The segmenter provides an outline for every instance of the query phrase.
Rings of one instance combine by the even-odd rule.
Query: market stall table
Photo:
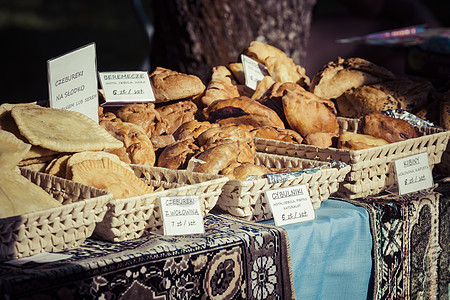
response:
[[[372,290],[371,284],[372,260],[372,237],[371,233],[369,215],[365,209],[344,201],[329,199],[322,203],[320,208],[315,211],[315,220],[307,221],[283,226],[287,231],[289,238],[294,282],[297,299],[362,299],[371,298]],[[274,223],[273,220],[264,223]]]

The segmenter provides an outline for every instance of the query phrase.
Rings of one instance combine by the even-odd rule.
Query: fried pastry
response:
[[[180,101],[170,104],[164,105],[155,109],[160,113],[161,118],[165,120],[167,124],[166,129],[166,134],[173,134],[178,127],[185,122],[194,120],[198,109],[196,105],[193,101],[188,100],[184,101]]]
[[[117,149],[124,145],[102,127],[98,125],[95,121],[81,113],[67,110],[51,108],[47,108],[36,105],[31,106],[16,106],[12,108],[11,114],[15,121],[20,132],[31,144],[55,151],[60,152],[76,152],[90,150]]]
[[[262,165],[257,165],[253,163],[244,163],[242,164],[238,163],[234,163],[229,166],[223,170],[222,169],[221,175],[227,176],[229,179],[246,180],[255,176],[259,178],[264,175],[271,173],[270,169]]]
[[[197,172],[211,174],[220,174],[220,172],[231,164],[237,161],[237,156],[239,149],[238,143],[227,143],[214,146],[201,153],[193,160],[193,164],[192,171]]]
[[[212,68],[212,75],[204,94],[201,98],[200,104],[206,107],[210,105],[213,102],[217,100],[233,98],[240,96],[238,85],[230,71],[224,66],[218,66]]]
[[[72,167],[76,164],[81,163],[85,161],[92,160],[101,160],[104,158],[108,159],[115,163],[116,163],[133,172],[132,168],[126,163],[120,160],[120,159],[117,155],[103,151],[86,151],[82,152],[78,152],[68,156],[64,164],[64,158],[61,162],[62,166],[66,171],[63,177],[67,179],[72,179],[73,174],[72,171]]]
[[[283,129],[276,127],[268,126],[264,126],[251,130],[251,133],[257,138],[276,140],[287,142],[296,143],[300,144],[303,140],[302,136],[294,130],[288,129]]]
[[[26,155],[30,149],[31,145],[22,141],[22,140],[18,139],[14,134],[4,130],[0,130],[0,166],[5,170],[10,170],[14,169],[17,165]]]
[[[198,97],[205,91],[205,86],[199,77],[181,73],[160,67],[157,67],[149,76],[151,81],[156,102],[164,102],[173,100],[190,99]]]
[[[303,137],[316,132],[328,132],[337,134],[339,131],[339,126],[336,115],[334,114],[333,107],[328,106],[326,101],[315,95],[307,91],[303,92],[294,91],[287,89],[282,98],[283,107],[287,122],[289,123],[291,129],[295,130]]]
[[[124,146],[122,148],[108,151],[118,156],[123,162],[149,166],[154,166],[156,157],[152,142],[141,127],[135,124],[127,122],[108,122],[106,121],[101,124],[107,131],[111,133],[114,137],[122,142]]]
[[[295,64],[291,58],[286,55],[283,51],[273,46],[257,41],[252,41],[249,47],[245,50],[245,54],[267,67],[269,73],[274,80],[284,83],[285,82],[293,82],[298,84],[305,88],[309,86],[310,80],[308,76],[306,76],[306,72],[304,68]]]
[[[414,127],[408,122],[404,120],[391,117],[383,114],[379,112],[373,112],[364,116],[363,133],[379,138],[383,139],[390,143],[406,140],[412,138],[418,137],[417,133]]]
[[[187,139],[180,140],[164,148],[158,158],[157,162],[157,166],[172,169],[185,169],[190,158],[194,156],[199,151],[199,147],[194,143],[194,138],[185,138]]]
[[[146,134],[150,137],[154,135],[161,135],[166,133],[168,125],[167,121],[162,118],[159,112],[155,109],[155,105],[152,103],[139,103],[135,104],[131,104],[120,107],[115,114],[124,122],[132,123],[139,126],[144,129],[145,134]]]
[[[39,186],[33,183],[15,171],[11,170],[0,170],[0,207],[2,208],[0,211],[0,218],[5,218],[13,216],[21,215],[38,211],[62,206],[63,205],[46,192]]]
[[[114,199],[120,199],[152,193],[153,189],[137,177],[133,172],[119,164],[115,163],[107,158],[103,158],[100,160],[87,160],[72,166],[72,180],[90,186],[100,189],[106,190],[113,194]]]
[[[323,147],[334,147],[338,144],[337,143],[338,134],[334,133],[324,132],[316,132],[307,135],[304,140],[305,144],[314,146]]]
[[[372,84],[395,78],[394,74],[388,70],[369,61],[359,58],[351,58],[345,59],[338,57],[336,61],[332,61],[327,64],[318,72],[313,77],[309,90],[313,93],[322,98],[331,99],[339,97],[346,91],[351,88]]]
[[[179,126],[177,130],[173,133],[175,140],[182,140],[188,138],[192,138],[196,139],[200,134],[209,129],[212,127],[219,127],[219,124],[211,123],[208,121],[204,121],[193,120],[186,122]]]
[[[389,144],[386,140],[379,138],[366,134],[357,133],[351,132],[345,132],[340,135],[338,139],[337,146],[338,149],[351,150],[360,150],[374,147]]]
[[[340,116],[347,117],[360,117],[375,111],[381,111],[400,108],[401,105],[399,101],[391,95],[387,94],[381,90],[369,85],[349,89],[336,99],[337,104]]]
[[[274,126],[284,128],[284,124],[276,112],[264,105],[256,101],[244,96],[240,97],[215,101],[208,106],[204,111],[204,114],[207,119],[208,120],[213,123],[218,120],[223,119],[229,117],[236,117],[244,115],[252,115],[261,116],[267,119],[268,124],[270,122]]]

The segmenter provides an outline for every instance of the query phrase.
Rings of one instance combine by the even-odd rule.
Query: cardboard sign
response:
[[[275,225],[280,226],[305,221],[312,220],[316,217],[314,211],[307,187],[304,185],[299,185],[297,186],[293,186],[272,190],[265,191],[265,195],[270,207],[275,221]]]
[[[91,118],[98,123],[98,88],[95,44],[93,43],[56,58],[51,59],[47,61],[48,79],[49,95],[50,107],[75,111],[82,113]]]
[[[203,234],[204,232],[203,214],[200,205],[198,196],[173,196],[171,197],[161,197],[160,200],[161,214],[163,222],[164,235],[176,235],[199,234]]]
[[[428,153],[421,153],[416,155],[396,160],[395,165],[398,186],[400,195],[418,191],[424,189],[431,188],[433,185],[433,179],[431,169],[429,165]]]
[[[100,81],[104,94],[106,103],[103,105],[122,105],[130,103],[155,101],[154,95],[148,74],[143,71],[128,71],[124,72],[99,72]]]
[[[250,88],[254,90],[255,90],[260,81],[268,74],[266,67],[260,64],[256,61],[245,55],[241,55],[241,59],[243,66],[245,78],[245,85]]]

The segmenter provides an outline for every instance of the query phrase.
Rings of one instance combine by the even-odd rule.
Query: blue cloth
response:
[[[282,226],[287,230],[289,239],[295,292],[297,299],[359,299],[357,300],[371,298],[372,293],[370,285],[372,266],[372,238],[370,227],[369,215],[365,209],[344,201],[329,199],[322,203],[320,208],[315,211],[315,220]],[[264,222],[271,224],[273,220]]]

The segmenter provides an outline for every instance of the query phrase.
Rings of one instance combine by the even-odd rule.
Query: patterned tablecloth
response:
[[[364,207],[369,212],[373,237],[374,287],[373,299],[377,300],[382,299],[450,299],[450,182],[445,182],[432,189],[403,195],[388,195],[359,199],[350,202]]]
[[[287,235],[283,228],[268,225],[246,222],[223,216],[209,214],[205,219],[205,234],[182,236],[158,236],[154,235],[131,241],[113,243],[89,239],[79,248],[59,252],[71,256],[59,261],[44,263],[29,262],[19,266],[4,262],[0,264],[0,295],[5,299],[195,299],[295,299]]]

